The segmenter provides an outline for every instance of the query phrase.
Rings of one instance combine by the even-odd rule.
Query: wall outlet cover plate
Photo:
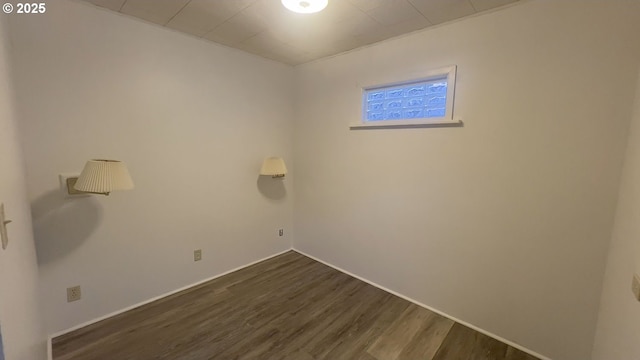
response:
[[[67,288],[67,302],[71,302],[80,300],[81,298],[81,288],[79,285],[73,287]]]

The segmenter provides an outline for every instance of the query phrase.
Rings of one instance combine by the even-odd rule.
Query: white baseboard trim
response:
[[[417,305],[440,315],[472,329],[478,332],[500,341],[517,349],[529,354],[542,360],[552,360],[549,358],[537,353],[518,344],[503,338],[490,332],[471,324],[456,318],[439,310],[422,303],[404,295],[389,289],[374,282],[352,273],[300,250],[293,248],[292,250],[302,255],[324,264],[341,272],[371,285],[382,290],[406,300]]]
[[[53,334],[49,335],[48,340],[48,354],[49,360],[52,360],[52,339],[79,329],[106,319],[123,313],[169,296],[199,285],[231,273],[270,259],[293,250],[293,247],[258,260],[252,262],[227,271],[217,275],[199,281],[180,288],[160,295],[105,315],[80,324]]]

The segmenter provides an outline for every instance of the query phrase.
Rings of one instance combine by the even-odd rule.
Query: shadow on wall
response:
[[[102,210],[93,197],[66,198],[60,190],[55,190],[46,193],[32,202],[31,206],[34,228],[34,233],[38,263],[40,265],[51,263],[65,256],[81,245],[96,229],[102,217]]]
[[[286,190],[284,184],[284,178],[273,178],[270,176],[258,176],[257,183],[257,187],[260,193],[265,197],[271,200],[278,201],[283,201],[286,196]]]

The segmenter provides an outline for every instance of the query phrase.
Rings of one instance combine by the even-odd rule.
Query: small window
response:
[[[394,127],[453,123],[453,103],[455,84],[456,65],[431,71],[418,79],[363,87],[362,92],[362,123],[351,127]]]

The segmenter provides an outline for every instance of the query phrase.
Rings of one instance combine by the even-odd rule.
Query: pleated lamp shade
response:
[[[269,157],[264,160],[260,173],[260,175],[266,175],[274,177],[284,177],[287,172],[287,170],[283,159],[279,157]]]
[[[132,189],[134,185],[126,166],[123,162],[115,160],[110,160],[94,159],[87,162],[77,181],[74,186],[75,189],[80,191],[108,195],[111,191],[118,190],[127,190]]]

